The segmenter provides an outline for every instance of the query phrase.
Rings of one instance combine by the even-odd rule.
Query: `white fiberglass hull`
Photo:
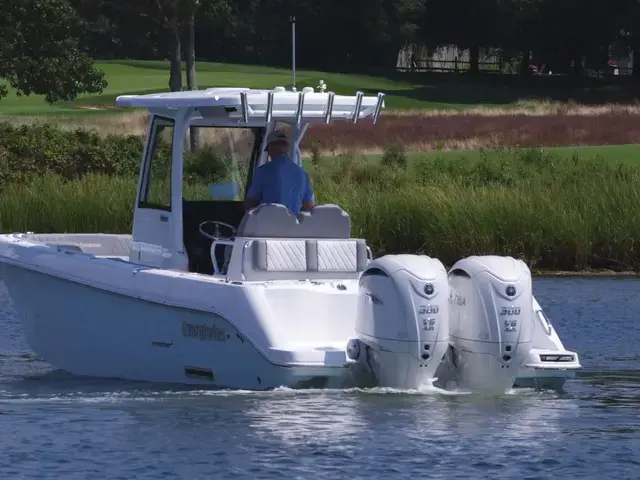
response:
[[[267,360],[230,322],[218,315],[164,305],[109,292],[19,267],[4,264],[2,274],[12,299],[21,318],[27,342],[37,355],[54,366],[75,375],[142,381],[199,385],[221,388],[258,390],[287,386],[293,388],[303,386],[349,386],[353,381],[350,368],[337,366],[331,369],[300,365],[296,368],[278,365]],[[514,386],[561,389],[566,379],[574,376],[573,372],[541,371],[523,368]]]
[[[311,385],[341,387],[343,378],[349,378],[350,362],[346,356],[346,343],[355,332],[347,319],[354,316],[357,281],[344,281],[347,290],[336,288],[336,282],[313,284],[306,282],[254,283],[228,282],[223,278],[145,267],[118,259],[111,259],[40,244],[17,236],[1,235],[0,240],[0,273],[22,322],[27,342],[38,356],[55,367],[76,375],[143,381],[206,385],[218,388],[263,389]]]
[[[88,254],[65,251],[9,236],[0,236],[0,273],[22,322],[28,344],[38,356],[55,367],[75,375],[166,383],[201,385],[216,388],[258,390],[285,387],[343,388],[361,384],[356,364],[347,357],[347,343],[355,334],[358,280],[335,282],[290,282],[228,283],[222,279],[143,267],[125,261],[101,258]],[[531,363],[522,367],[514,386],[543,386],[560,387],[573,372],[539,368]]]
[[[163,305],[109,292],[15,266],[4,265],[2,272],[9,292],[22,321],[27,342],[37,355],[52,365],[75,375],[142,381],[208,385],[227,388],[266,389],[281,386],[294,386],[302,381],[311,379],[314,374],[298,376],[294,369],[276,365],[268,361],[226,320],[219,315]]]

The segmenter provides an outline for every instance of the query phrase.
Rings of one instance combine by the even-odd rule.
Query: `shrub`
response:
[[[407,158],[404,144],[399,140],[395,140],[389,144],[385,147],[384,152],[381,159],[381,163],[386,166],[398,167],[402,168],[406,168],[407,164]]]
[[[39,175],[46,172],[58,174],[64,179],[73,180],[89,173],[98,173],[110,175],[137,175],[143,148],[141,139],[136,136],[99,136],[97,132],[81,130],[71,131],[63,131],[50,124],[26,125],[15,127],[8,123],[0,123],[0,184],[25,181],[34,175]]]
[[[317,167],[321,161],[322,155],[319,142],[315,141],[312,141],[310,146],[311,156],[311,161],[312,165]]]
[[[50,124],[24,125],[15,127],[8,123],[0,123],[0,185],[11,183],[22,183],[36,176],[48,173],[58,174],[63,180],[76,180],[88,174],[99,174],[129,177],[136,177],[139,173],[139,167],[143,151],[143,141],[136,135],[122,135],[100,136],[97,132],[84,130],[68,131],[61,130]],[[184,174],[187,182],[202,181],[208,183],[213,183],[228,179],[231,168],[230,160],[221,156],[211,147],[206,147],[196,153],[184,152]],[[169,144],[160,140],[159,157],[170,158]]]
[[[230,159],[225,158],[219,154],[211,147],[206,147],[195,153],[184,153],[184,180],[190,184],[201,182],[209,184],[229,180],[232,167],[230,164]]]

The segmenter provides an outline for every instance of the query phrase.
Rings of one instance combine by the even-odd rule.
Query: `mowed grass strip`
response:
[[[353,94],[359,90],[373,95],[381,91],[387,94],[387,109],[441,112],[489,112],[492,116],[497,111],[552,113],[559,111],[590,112],[620,104],[635,105],[635,99],[640,97],[635,85],[573,85],[561,79],[537,79],[522,81],[516,78],[487,77],[477,82],[464,75],[432,74],[404,74],[393,72],[383,75],[349,74],[308,70],[297,70],[297,87],[316,86],[323,79],[330,90],[340,94]],[[108,88],[100,95],[82,95],[74,101],[48,105],[42,96],[17,96],[15,91],[10,88],[8,97],[0,100],[0,115],[48,115],[61,116],[94,115],[98,112],[108,112],[113,106],[117,95],[168,91],[169,63],[164,61],[113,60],[96,62],[96,67],[104,71],[108,82]],[[198,87],[229,86],[255,88],[272,88],[278,85],[291,87],[292,75],[290,69],[261,66],[198,62]]]

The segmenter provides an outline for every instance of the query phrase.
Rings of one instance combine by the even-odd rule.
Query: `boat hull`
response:
[[[324,385],[329,377],[347,375],[347,369],[335,369],[328,373],[326,368],[299,368],[277,365],[269,361],[226,319],[216,314],[161,304],[107,291],[11,264],[3,264],[2,274],[9,293],[20,316],[28,344],[40,358],[56,367],[75,375],[155,382],[206,385],[217,388],[226,388],[260,390],[285,386],[294,387],[307,384]]]
[[[290,366],[274,364],[258,351],[247,338],[226,319],[220,315],[153,302],[109,291],[15,265],[0,262],[0,272],[21,320],[28,345],[38,356],[55,367],[74,375],[140,381],[206,386],[212,388],[263,390],[281,387],[299,388],[312,387],[348,387],[360,382],[348,364],[342,367]],[[566,379],[574,377],[574,372],[538,370],[522,367],[513,388],[562,389]],[[442,381],[448,377],[445,369],[438,372]]]
[[[126,261],[114,248],[103,246],[104,238],[95,239],[95,252],[87,253],[69,247],[77,238],[65,239],[65,246],[44,244],[15,235],[2,235],[0,239],[0,273],[22,322],[28,345],[43,360],[74,375],[249,390],[273,389],[278,387],[305,388],[344,388],[368,384],[370,377],[347,354],[347,343],[357,335],[353,324],[357,313],[359,285],[357,279],[313,281],[291,280],[239,282],[220,277],[147,267]],[[573,363],[549,362],[549,357],[568,356],[556,333],[540,312],[534,342],[540,350],[532,349],[515,382],[515,386],[561,386],[579,365],[577,354]],[[445,384],[447,378],[455,378],[448,362],[442,362],[435,373]]]

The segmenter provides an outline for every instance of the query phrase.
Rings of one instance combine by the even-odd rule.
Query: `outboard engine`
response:
[[[450,298],[450,337],[453,348],[450,353],[458,388],[489,393],[504,393],[512,389],[520,369],[532,346],[533,324],[533,307],[532,282],[530,270],[524,262],[511,257],[489,256],[471,256],[457,262],[449,272]]]
[[[375,384],[382,387],[405,389],[416,389],[430,382],[449,345],[449,308],[448,301],[449,289],[446,270],[441,261],[426,256],[410,255],[386,255],[369,263],[360,280],[356,330],[358,338],[350,341],[347,350],[350,358],[366,365],[375,378]]]

